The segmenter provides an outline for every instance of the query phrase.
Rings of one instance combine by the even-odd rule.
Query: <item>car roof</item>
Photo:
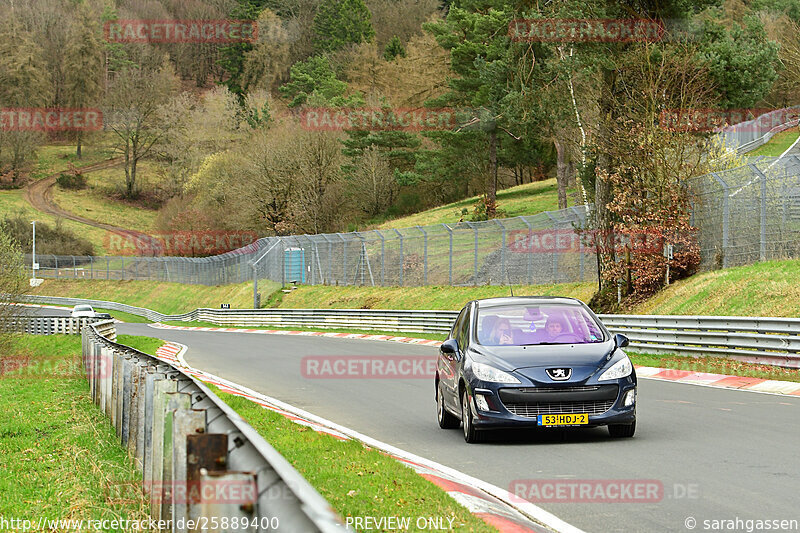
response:
[[[479,308],[499,306],[518,305],[540,305],[553,304],[576,305],[584,306],[583,302],[575,298],[555,296],[510,296],[508,297],[498,297],[475,300]]]

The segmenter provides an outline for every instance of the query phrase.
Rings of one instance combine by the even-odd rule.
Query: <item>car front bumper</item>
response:
[[[527,427],[540,427],[538,414],[571,414],[588,412],[588,424],[575,426],[556,426],[560,427],[592,427],[613,424],[630,424],[636,420],[636,399],[632,405],[624,406],[625,395],[632,390],[637,394],[635,378],[628,377],[612,382],[618,389],[615,399],[606,399],[600,408],[600,401],[587,401],[587,397],[591,394],[583,391],[574,393],[574,398],[569,393],[569,386],[563,387],[563,392],[557,394],[557,401],[551,401],[543,394],[540,402],[533,402],[524,409],[519,409],[520,403],[506,405],[500,397],[503,387],[481,387],[479,382],[476,387],[470,387],[470,397],[474,412],[473,423],[475,428],[486,429],[520,428]],[[574,384],[579,387],[590,388],[599,384],[590,385]],[[482,401],[475,396],[483,396]],[[488,410],[480,407],[489,406]],[[526,412],[523,417],[519,412]]]

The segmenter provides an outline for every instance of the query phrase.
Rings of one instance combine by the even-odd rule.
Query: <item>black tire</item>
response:
[[[460,424],[460,420],[455,416],[448,412],[444,405],[443,394],[441,388],[441,384],[438,384],[436,396],[437,402],[437,418],[440,429],[457,429]]]
[[[609,435],[613,438],[628,438],[633,437],[635,432],[636,427],[636,423],[635,421],[629,424],[613,424],[608,426]]]
[[[471,407],[466,389],[462,394],[462,399],[461,403],[462,407],[462,425],[464,432],[464,438],[467,443],[476,443],[481,441],[482,434],[477,430],[474,427],[472,423],[472,414]]]

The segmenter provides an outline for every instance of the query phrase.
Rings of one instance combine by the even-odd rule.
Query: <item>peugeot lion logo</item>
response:
[[[557,381],[562,381],[567,380],[571,377],[572,369],[570,368],[550,368],[545,370],[548,375],[552,380]]]

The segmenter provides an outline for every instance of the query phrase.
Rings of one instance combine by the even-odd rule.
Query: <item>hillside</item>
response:
[[[553,211],[558,209],[557,187],[555,178],[544,180],[512,187],[497,192],[498,209],[503,211],[505,217],[513,217],[523,215],[533,215],[546,211]],[[480,200],[481,196],[474,196],[460,201],[433,208],[411,215],[386,221],[377,226],[378,229],[387,229],[457,222],[462,216],[462,209],[468,209],[468,215],[464,215],[464,220],[468,220],[473,211],[476,202]],[[569,205],[573,205],[572,201],[574,189],[568,189]]]
[[[764,262],[750,265],[700,273],[675,283],[643,303],[632,308],[629,312],[635,314],[677,314],[706,315],[800,317],[800,285],[797,281],[800,277],[800,260],[785,260]]]

